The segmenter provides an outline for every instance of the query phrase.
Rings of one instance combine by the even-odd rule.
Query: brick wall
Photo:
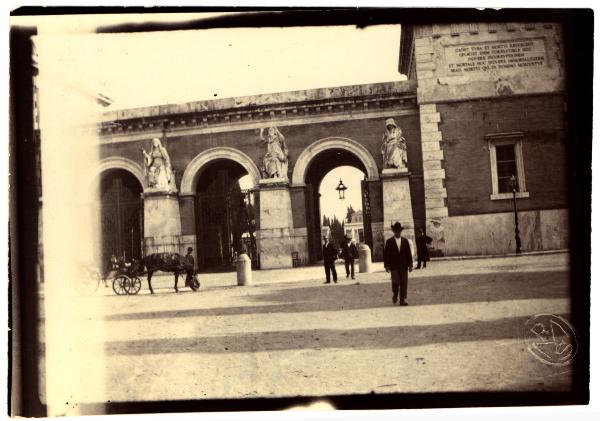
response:
[[[290,179],[296,160],[304,149],[317,140],[328,137],[344,137],[358,141],[370,152],[381,171],[382,158],[380,150],[385,118],[392,117],[401,128],[407,141],[409,169],[413,176],[411,181],[413,213],[415,221],[423,221],[425,212],[424,205],[422,157],[418,114],[398,116],[391,112],[386,117],[367,119],[305,124],[285,127],[285,121],[275,123],[284,135],[289,149],[289,175]],[[259,139],[259,129],[219,133],[179,136],[169,135],[166,144],[175,174],[178,188],[185,168],[194,157],[206,149],[221,146],[233,147],[247,154],[258,166],[266,150],[266,146]],[[130,159],[142,165],[141,147],[150,149],[150,139],[142,141],[107,143],[101,146],[101,157],[120,156]],[[303,214],[304,210],[303,195],[295,192],[292,196],[294,212],[294,226],[305,226]],[[375,215],[373,221],[382,220]]]
[[[567,169],[566,130],[562,94],[514,97],[436,104],[441,117],[439,128],[442,132],[448,208],[450,216],[512,211],[512,200],[490,200],[492,190],[489,147],[484,135],[505,132],[523,132],[522,148],[526,187],[531,197],[518,200],[519,211],[568,207],[567,187],[566,183]]]

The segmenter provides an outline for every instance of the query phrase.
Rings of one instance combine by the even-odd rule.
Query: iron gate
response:
[[[198,259],[200,268],[230,268],[234,266],[239,252],[244,249],[252,261],[253,268],[258,268],[260,264],[255,235],[256,226],[255,221],[254,190],[241,190],[233,188],[226,195],[202,192],[197,194]]]
[[[103,178],[101,182],[100,198],[101,238],[101,256],[103,265],[107,265],[112,255],[125,258],[128,262],[133,258],[137,259],[141,258],[142,252],[141,248],[142,216],[141,187],[134,177],[122,171],[118,171]]]

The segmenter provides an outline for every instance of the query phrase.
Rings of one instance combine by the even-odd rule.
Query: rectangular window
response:
[[[364,231],[363,229],[359,229],[358,232],[359,242],[364,242]]]
[[[514,176],[514,185],[517,198],[526,198],[530,196],[526,190],[524,169],[522,151],[522,133],[505,133],[499,134],[487,135],[490,154],[491,174],[492,189],[491,200],[513,199],[513,185],[511,180]]]
[[[498,184],[498,193],[512,193],[512,188],[510,182],[512,176],[518,177],[516,161],[515,144],[508,144],[504,145],[496,145],[496,160]]]

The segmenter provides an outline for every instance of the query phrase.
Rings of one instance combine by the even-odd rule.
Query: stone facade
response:
[[[426,228],[440,254],[476,254],[503,253],[514,250],[514,228],[510,218],[513,203],[511,194],[494,194],[496,176],[489,138],[520,137],[520,163],[518,206],[520,213],[523,247],[525,251],[567,247],[568,231],[566,177],[566,140],[564,104],[565,74],[561,27],[553,23],[461,23],[442,25],[422,25],[403,31],[401,69],[416,78],[422,140],[426,217]],[[560,241],[541,241],[543,231],[559,232]],[[544,228],[544,223],[559,225]]]
[[[337,165],[326,155],[334,151],[343,151],[346,160],[339,165],[353,165],[365,172],[374,210],[371,218],[374,258],[380,260],[383,243],[383,214],[381,136],[386,119],[393,118],[407,139],[408,169],[411,174],[408,196],[423,197],[419,118],[414,81],[406,81],[295,92],[202,102],[175,106],[155,107],[107,113],[100,126],[102,162],[110,162],[120,169],[119,162],[127,162],[127,169],[137,175],[143,174],[139,148],[155,137],[160,137],[169,153],[179,197],[180,232],[175,242],[175,233],[146,235],[144,253],[161,248],[177,249],[176,242],[181,251],[202,239],[201,227],[197,226],[196,196],[198,175],[211,163],[226,160],[240,164],[252,180],[259,197],[256,238],[261,268],[288,267],[292,265],[292,253],[297,253],[300,261],[318,260],[320,240],[311,215],[319,205],[313,201],[314,188],[306,183],[315,166]],[[261,179],[260,167],[264,164],[265,145],[260,140],[260,128],[277,127],[284,135],[288,155],[287,172],[278,179]],[[424,202],[412,199],[410,212],[420,221],[424,221]],[[416,222],[406,220],[407,226],[414,227]],[[320,182],[310,179],[311,184]]]
[[[178,209],[170,205],[163,228],[145,220],[144,253],[159,243],[182,251],[202,239],[202,229],[197,223],[197,181],[206,167],[217,162],[234,161],[252,178],[257,200],[257,242],[262,268],[291,267],[293,252],[303,261],[318,259],[320,240],[320,220],[314,220],[319,208],[316,191],[324,173],[340,165],[352,165],[364,172],[371,205],[369,226],[374,260],[381,260],[383,244],[392,222],[400,221],[407,228],[404,234],[412,240],[415,228],[425,228],[438,255],[506,253],[514,250],[511,195],[505,191],[506,176],[498,172],[495,148],[517,140],[514,160],[519,182],[518,205],[524,251],[563,248],[568,246],[566,175],[566,143],[568,138],[564,112],[565,78],[561,28],[556,24],[459,24],[403,26],[400,56],[400,71],[408,76],[408,81],[318,89],[108,112],[99,126],[101,165],[94,170],[96,175],[110,168],[123,168],[139,177],[143,173],[139,148],[155,137],[160,137],[169,154],[178,193],[168,200],[178,202]],[[408,158],[406,171],[382,168],[382,129],[390,118],[401,128]],[[261,139],[261,129],[276,127],[285,138],[286,163],[276,179],[260,180],[264,174],[265,143]]]

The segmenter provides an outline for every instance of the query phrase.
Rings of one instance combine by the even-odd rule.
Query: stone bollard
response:
[[[371,251],[370,247],[366,244],[360,244],[358,248],[359,254],[359,273],[372,273],[372,262]]]
[[[252,264],[251,260],[247,254],[242,253],[238,255],[237,264],[237,285],[239,286],[252,285],[252,269],[251,264]]]

